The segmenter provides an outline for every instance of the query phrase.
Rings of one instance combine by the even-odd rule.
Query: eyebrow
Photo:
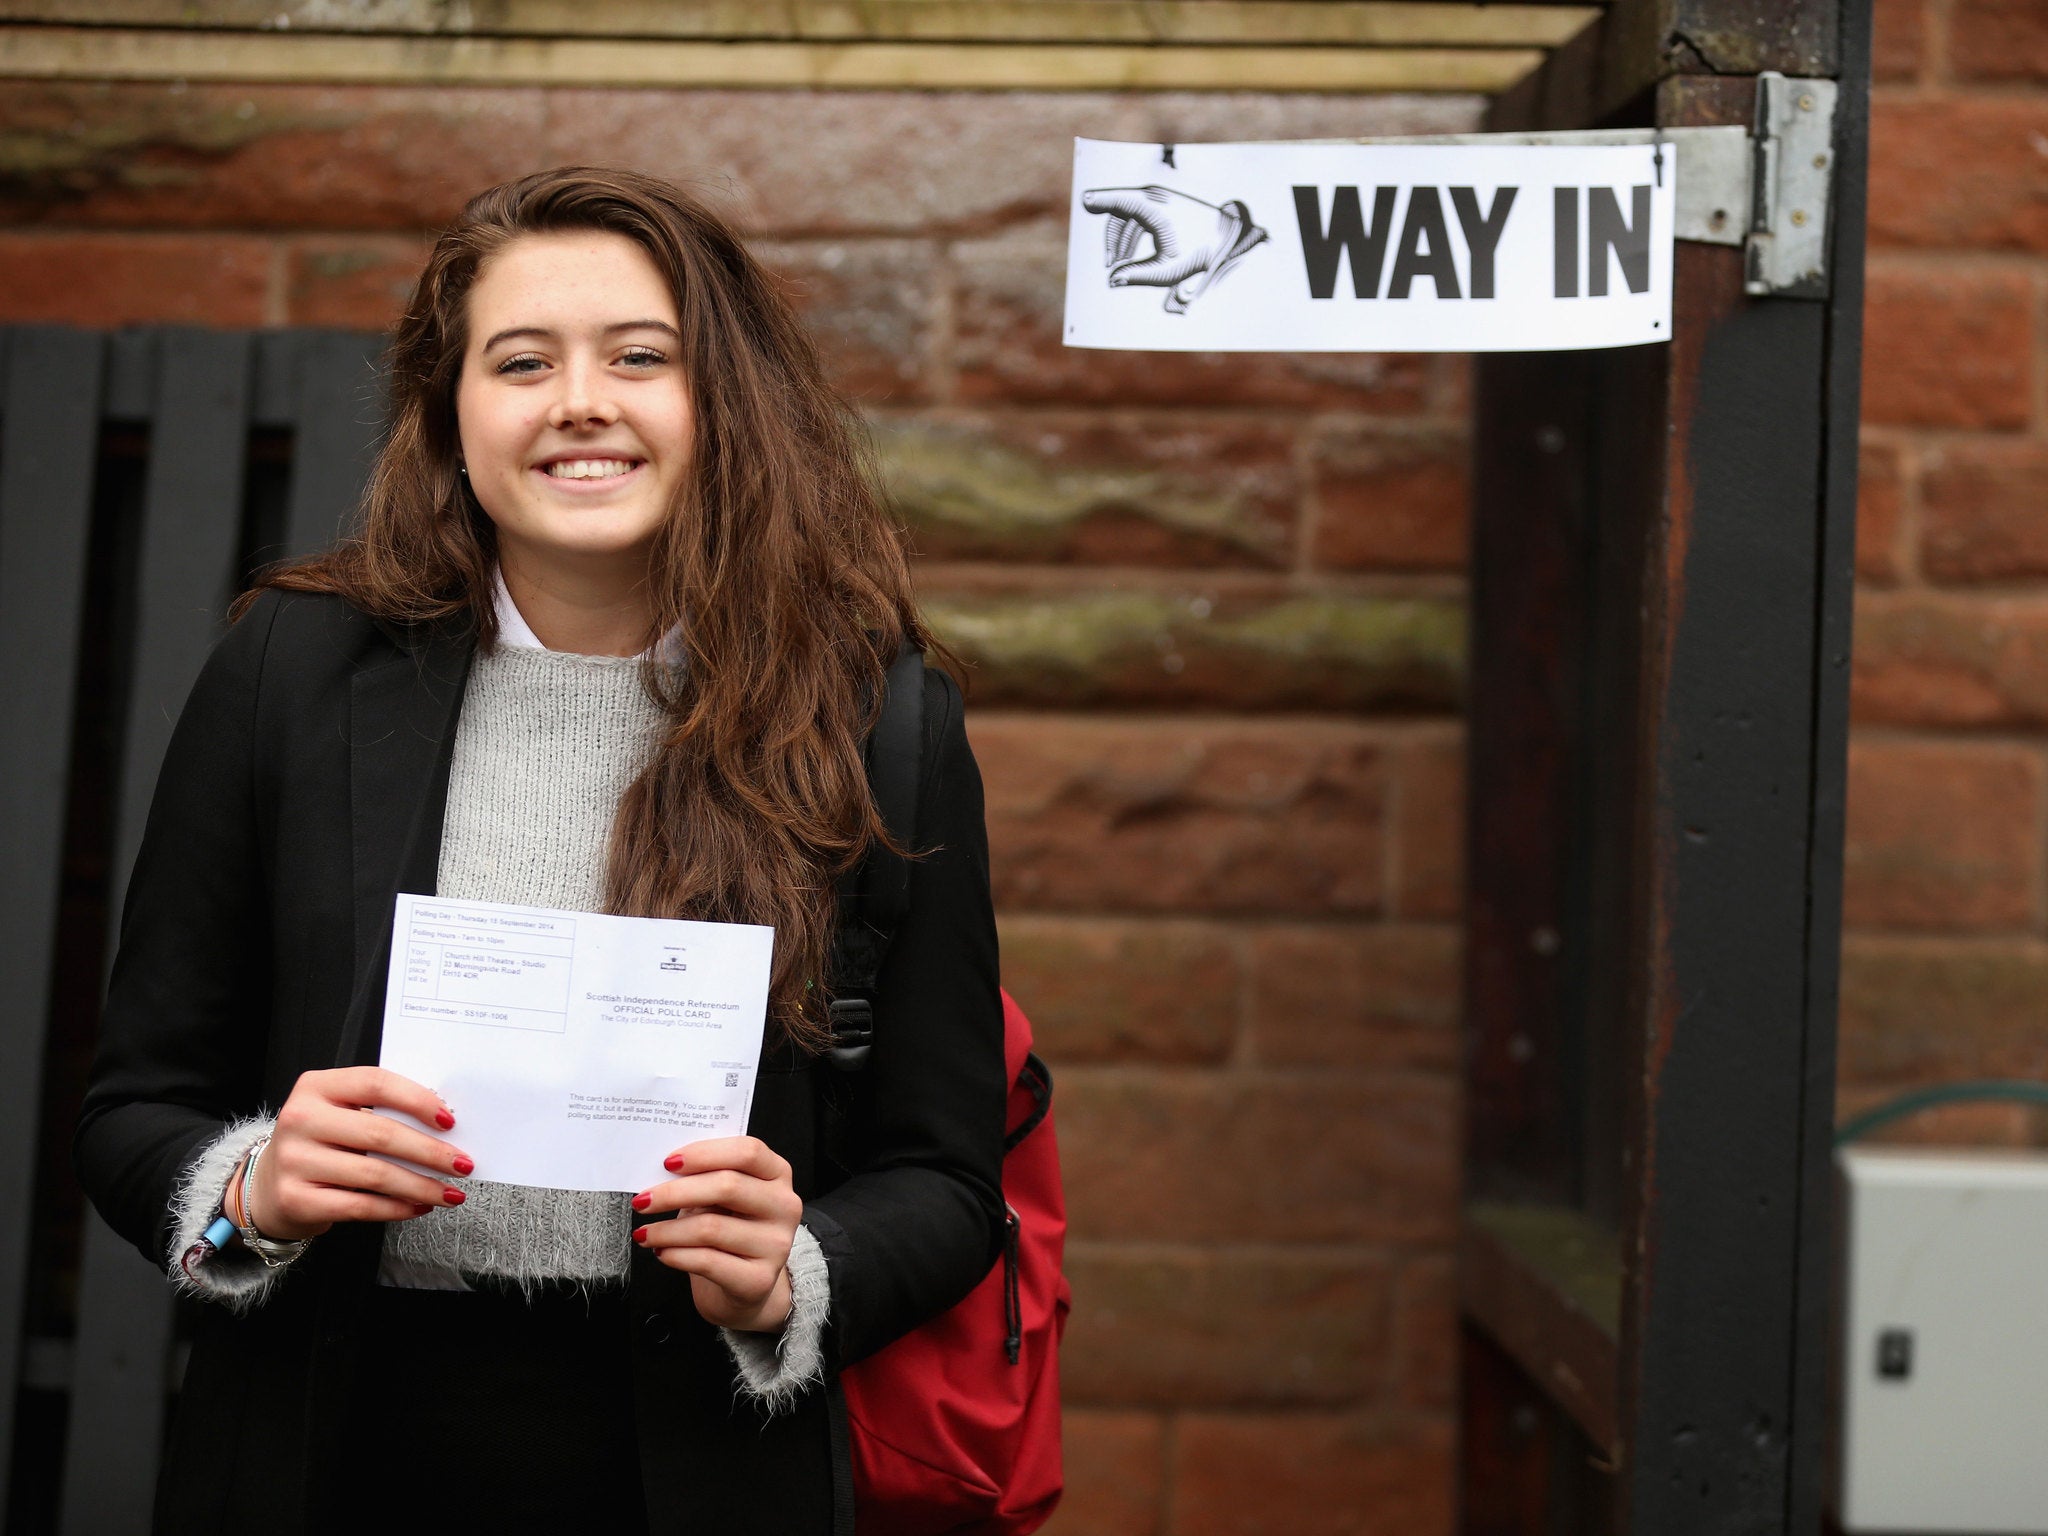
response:
[[[531,338],[548,340],[557,339],[558,333],[548,328],[534,327],[521,327],[503,330],[493,335],[484,345],[483,350],[487,351],[506,341],[521,338]],[[608,336],[629,330],[652,329],[660,331],[679,342],[680,338],[676,328],[659,319],[640,319],[620,322],[605,326],[601,334]]]

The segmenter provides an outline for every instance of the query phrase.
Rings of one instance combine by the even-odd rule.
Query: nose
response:
[[[618,420],[619,408],[611,397],[604,368],[594,361],[572,356],[557,372],[558,389],[550,404],[549,423],[557,429],[566,430],[608,426]]]

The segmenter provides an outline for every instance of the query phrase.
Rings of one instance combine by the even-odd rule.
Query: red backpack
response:
[[[850,1441],[857,1536],[1024,1536],[1048,1520],[1062,1493],[1058,1348],[1071,1298],[1061,1270],[1066,1222],[1051,1112],[1052,1076],[1033,1051],[1030,1023],[1007,991],[1002,992],[1006,1078],[1010,1082],[1002,1179],[1008,1219],[1003,1256],[960,1303],[841,1373]],[[907,906],[908,867],[901,859],[877,853],[848,884],[849,909],[836,945],[833,1066],[858,1072],[876,1027],[870,1000],[890,935]],[[869,773],[879,810],[899,842],[913,848],[922,732],[924,673],[922,654],[907,646],[890,670],[884,704],[868,748]]]

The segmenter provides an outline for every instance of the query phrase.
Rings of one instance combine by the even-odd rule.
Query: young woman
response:
[[[435,244],[390,350],[391,429],[367,492],[361,537],[264,580],[202,671],[166,757],[130,891],[75,1157],[83,1186],[110,1223],[204,1300],[159,1495],[159,1530],[356,1528],[397,1518],[455,1529],[806,1533],[850,1528],[846,1441],[833,1375],[958,1300],[987,1272],[1001,1245],[1002,1030],[979,779],[951,680],[930,669],[912,901],[876,986],[877,1033],[856,1113],[823,1087],[838,883],[882,833],[862,761],[883,675],[903,642],[930,645],[852,415],[827,386],[794,315],[728,228],[674,186],[628,172],[562,168],[481,193]],[[462,1105],[375,1066],[395,895],[405,893],[774,926],[770,1016],[749,1135],[680,1147],[631,1198],[499,1184],[461,1149]],[[223,1212],[248,1236],[180,1263]]]

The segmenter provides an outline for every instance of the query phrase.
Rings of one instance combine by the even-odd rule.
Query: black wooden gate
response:
[[[165,1407],[179,1360],[169,1286],[85,1206],[70,1172],[69,1141],[85,1079],[120,905],[164,747],[194,676],[221,628],[227,599],[261,563],[326,546],[359,497],[382,425],[376,337],[313,330],[246,333],[158,327],[107,334],[42,327],[0,329],[0,783],[0,903],[0,1208],[11,1224],[0,1253],[0,1486],[7,1490],[7,1530],[97,1533],[146,1530]]]
[[[1466,956],[1467,1203],[1461,1239],[1463,1536],[1661,1536],[1818,1531],[1822,1525],[1832,1126],[1857,443],[1870,7],[1860,0],[1661,0],[1620,7],[1492,106],[1489,129],[1751,126],[1765,70],[1839,86],[1833,130],[1827,283],[1819,296],[1751,296],[1736,247],[1680,242],[1669,347],[1486,357],[1477,368]]]

